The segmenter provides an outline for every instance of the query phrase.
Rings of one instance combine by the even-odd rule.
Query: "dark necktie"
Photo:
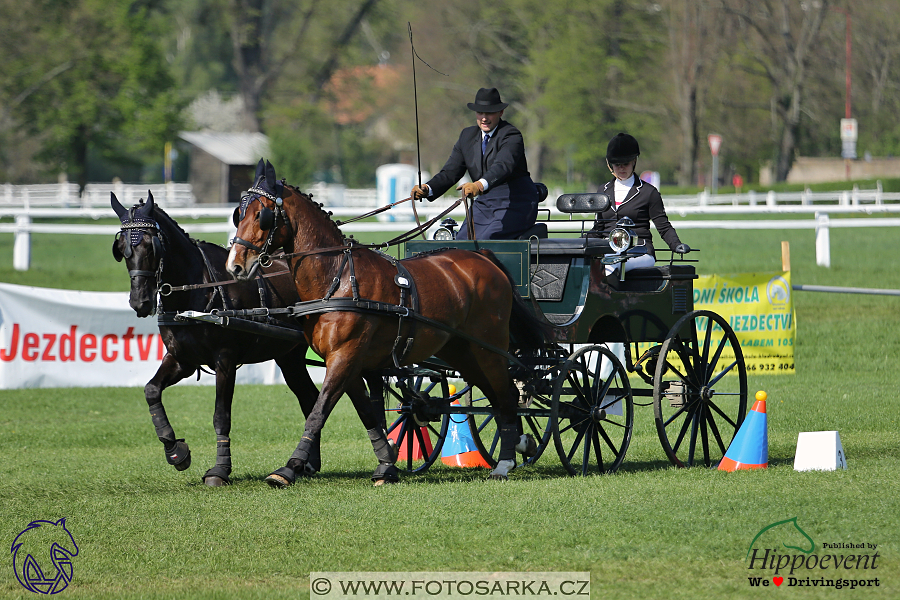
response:
[[[481,150],[482,148],[482,155],[484,156],[486,153],[486,149],[489,138],[489,136],[485,135],[484,135],[482,139]]]

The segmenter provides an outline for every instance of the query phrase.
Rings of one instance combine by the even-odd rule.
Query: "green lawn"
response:
[[[166,464],[139,388],[0,390],[0,541],[9,544],[31,520],[64,518],[81,551],[73,561],[74,579],[61,598],[308,598],[310,571],[591,571],[593,598],[756,598],[767,593],[803,598],[900,598],[900,403],[898,388],[900,298],[797,292],[796,376],[750,376],[750,389],[768,391],[769,469],[733,473],[697,468],[682,471],[669,468],[657,439],[650,407],[637,408],[634,438],[621,471],[613,476],[566,477],[551,446],[535,467],[517,470],[507,483],[485,481],[486,471],[436,466],[423,475],[405,477],[400,485],[374,489],[368,479],[375,465],[369,442],[348,401],[340,403],[323,434],[323,473],[286,490],[270,490],[261,479],[288,458],[304,425],[295,400],[285,387],[243,386],[237,390],[233,413],[234,486],[208,490],[199,479],[214,461],[215,438],[211,425],[213,388],[174,387],[164,397],[175,431],[192,445],[193,465],[181,473]],[[900,243],[891,229],[832,230],[832,268],[815,267],[813,231],[683,231],[681,238],[698,248],[699,273],[767,272],[781,270],[781,240],[790,240],[794,283],[900,289]],[[822,548],[822,544],[877,544],[877,570],[800,570],[794,577],[863,579],[878,577],[880,585],[856,590],[812,587],[751,588],[749,576],[772,578],[774,570],[750,569],[746,555],[752,539],[767,525],[792,518],[815,541],[818,556],[861,551]],[[11,270],[12,235],[0,236],[0,282],[101,290],[127,290],[126,269],[109,255],[112,240],[87,236],[33,236],[32,271],[19,274]],[[799,431],[839,430],[849,466],[846,471],[797,473],[791,468]],[[15,579],[10,558],[0,570],[0,598],[33,598]],[[765,547],[796,554],[772,537]],[[865,254],[850,252],[864,230]]]

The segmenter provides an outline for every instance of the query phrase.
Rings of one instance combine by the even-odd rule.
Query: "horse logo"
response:
[[[15,573],[20,584],[31,592],[43,594],[55,594],[65,589],[72,579],[73,573],[72,558],[78,555],[79,550],[71,534],[66,527],[65,517],[55,522],[42,520],[31,522],[15,539],[11,548]],[[48,570],[47,553],[56,573]]]
[[[815,544],[813,540],[797,523],[797,517],[780,521],[768,525],[759,531],[756,535],[748,548],[747,557],[749,557],[754,545],[763,534],[775,528],[773,534],[781,541],[781,545],[789,549],[797,550],[805,554],[811,554],[815,549]],[[772,536],[767,536],[768,540]],[[799,532],[800,537],[796,536]]]
[[[767,298],[770,304],[774,307],[784,307],[790,302],[791,288],[784,277],[780,276],[775,276],[767,283],[766,290]]]

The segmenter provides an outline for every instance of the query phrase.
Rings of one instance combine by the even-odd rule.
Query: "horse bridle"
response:
[[[261,230],[268,231],[266,239],[261,247],[235,235],[232,242],[254,250],[258,253],[257,265],[266,268],[272,265],[272,258],[269,251],[273,241],[279,217],[284,224],[288,225],[287,217],[283,209],[283,199],[256,186],[250,188],[243,196],[240,204],[235,210],[233,216],[233,223],[237,228],[245,216],[250,203],[254,201],[259,201],[262,207],[259,212],[259,226]],[[267,207],[262,201],[262,196],[276,203],[274,211]]]
[[[124,249],[122,254],[126,259],[132,256],[132,247],[137,233],[141,236],[145,233],[151,237],[153,255],[159,259],[156,271],[136,269],[129,269],[128,273],[131,279],[141,276],[155,278],[157,286],[157,293],[160,290],[165,252],[165,248],[161,231],[157,222],[149,219],[134,218],[133,207],[129,222],[123,222],[121,228],[116,237],[124,237]],[[139,243],[141,238],[137,238]]]

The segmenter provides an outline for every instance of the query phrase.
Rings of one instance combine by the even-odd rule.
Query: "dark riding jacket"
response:
[[[673,251],[681,242],[675,229],[668,220],[660,193],[654,186],[642,180],[635,175],[635,183],[629,191],[624,202],[617,209],[615,205],[614,179],[599,188],[597,192],[605,194],[610,198],[610,208],[598,214],[596,223],[591,235],[607,235],[615,226],[617,221],[625,216],[631,218],[635,225],[634,232],[639,238],[637,245],[646,245],[648,253],[655,255],[650,229],[651,219],[662,238]]]
[[[484,157],[481,150],[482,131],[477,125],[463,129],[444,168],[427,182],[434,198],[440,197],[458,182],[467,171],[473,182],[483,178],[488,182],[487,192],[475,198],[473,205],[473,220],[476,239],[511,239],[534,225],[537,215],[538,193],[528,171],[522,134],[515,126],[501,119],[490,137]],[[463,225],[459,231],[459,239],[465,239],[468,229]]]

